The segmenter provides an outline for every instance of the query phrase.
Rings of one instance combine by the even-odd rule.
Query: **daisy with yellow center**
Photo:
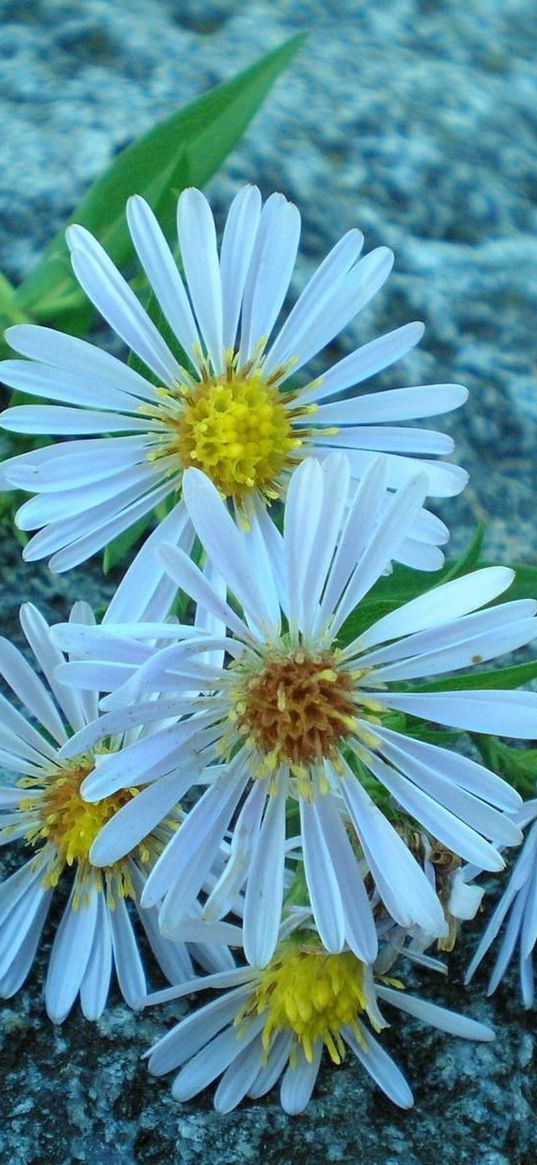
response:
[[[398,981],[375,980],[373,970],[348,951],[332,955],[323,949],[315,933],[302,929],[279,943],[270,964],[261,971],[244,967],[194,980],[149,996],[146,1003],[154,1004],[206,989],[219,990],[219,997],[181,1021],[148,1052],[150,1071],[156,1075],[179,1070],[172,1084],[172,1096],[179,1101],[189,1100],[221,1076],[214,1098],[216,1111],[229,1112],[245,1097],[257,1098],[267,1093],[280,1081],[280,1101],[285,1111],[293,1115],[304,1110],[314,1090],[324,1047],[334,1065],[341,1065],[349,1049],[392,1102],[406,1109],[413,1104],[413,1096],[403,1074],[372,1033],[378,1033],[388,1024],[379,1010],[379,1000],[455,1036],[489,1042],[494,1033],[485,1025],[406,993]]]
[[[127,219],[133,245],[173,340],[171,348],[98,242],[83,227],[71,226],[67,233],[74,273],[91,302],[147,370],[146,375],[84,341],[40,326],[22,325],[7,330],[8,343],[25,359],[0,362],[1,381],[52,404],[18,406],[4,411],[1,424],[10,431],[77,438],[12,458],[4,463],[0,486],[23,488],[36,495],[21,507],[16,518],[21,530],[38,530],[24,548],[27,561],[49,556],[51,567],[61,572],[81,562],[169,498],[181,508],[182,475],[189,466],[205,471],[244,525],[256,520],[256,503],[284,497],[292,470],[312,453],[326,458],[334,447],[348,449],[354,482],[359,482],[380,449],[387,454],[389,488],[397,488],[416,472],[416,459],[427,472],[429,496],[450,496],[462,490],[468,477],[458,466],[434,460],[454,447],[449,436],[399,423],[451,411],[465,401],[467,393],[461,385],[428,385],[332,400],[404,357],[423,335],[421,323],[410,323],[353,351],[313,381],[301,372],[378,292],[391,270],[393,255],[383,246],[360,258],[363,238],[358,229],[345,233],[313,275],[283,325],[275,331],[294,268],[300,232],[300,212],[280,194],[273,194],[263,206],[258,188],[246,186],[233,199],[218,250],[214,220],[205,197],[196,189],[185,190],[178,201],[177,224],[184,279],[149,205],[138,195],[128,200]],[[400,559],[421,569],[435,570],[444,561],[439,546],[448,539],[447,529],[433,514],[421,509],[398,552]]]
[[[106,822],[144,793],[135,788],[123,789],[94,805],[83,800],[80,790],[83,781],[105,755],[101,744],[98,752],[78,749],[77,737],[96,723],[96,701],[92,695],[70,692],[56,683],[55,668],[66,660],[51,641],[49,626],[34,606],[27,604],[21,608],[21,626],[44,675],[44,681],[10,642],[0,638],[0,669],[16,701],[0,698],[0,764],[11,777],[0,788],[0,842],[3,846],[19,841],[30,851],[26,861],[0,883],[0,997],[11,997],[23,983],[31,968],[56,888],[68,889],[68,899],[52,942],[45,991],[48,1015],[56,1022],[64,1020],[78,995],[85,1017],[96,1020],[106,1005],[113,968],[125,1001],[134,1007],[147,990],[145,971],[138,948],[134,916],[139,916],[158,963],[170,982],[179,982],[193,972],[185,944],[169,942],[160,935],[155,911],[142,911],[140,901],[148,870],[177,828],[176,792],[180,795],[180,777],[174,772],[174,788],[162,804],[156,822],[147,819],[144,833],[119,861],[98,869],[90,861],[90,851]],[[93,617],[85,604],[76,604],[72,617],[86,627]],[[121,733],[107,743],[116,756],[120,756],[125,737]],[[70,744],[73,755],[65,758],[64,751]]]
[[[169,706],[187,718],[181,723],[204,769],[202,794],[150,872],[142,903],[160,906],[162,931],[173,936],[204,884],[213,856],[229,829],[232,839],[228,868],[204,906],[205,917],[223,917],[244,887],[244,949],[249,962],[262,967],[272,959],[277,941],[288,875],[301,861],[315,923],[325,949],[336,955],[346,946],[366,964],[376,958],[377,940],[368,890],[372,884],[391,918],[405,929],[418,926],[432,939],[448,934],[444,910],[408,839],[381,810],[389,795],[404,815],[459,857],[493,871],[504,866],[498,846],[518,844],[521,833],[510,815],[520,804],[517,792],[478,763],[403,732],[399,713],[458,728],[530,739],[535,732],[536,692],[422,692],[406,682],[472,665],[476,655],[485,661],[537,637],[536,603],[528,600],[487,607],[513,580],[511,570],[488,568],[440,586],[377,621],[344,648],[338,643],[341,626],[392,561],[422,502],[426,483],[417,477],[390,498],[383,463],[371,467],[357,492],[349,489],[350,468],[343,455],[319,464],[313,458],[296,469],[289,488],[282,536],[265,515],[266,542],[236,526],[212,483],[196,469],[186,471],[184,488],[190,519],[216,575],[213,583],[178,549],[163,547],[161,555],[173,580],[215,619],[213,633],[186,640],[180,627],[147,629],[161,639],[180,639],[125,673],[125,682],[106,699],[101,731],[123,725],[141,699],[139,718],[155,716],[154,692],[171,692]],[[145,828],[145,817],[136,798],[105,826],[91,849],[92,860],[102,866],[118,860]],[[82,784],[83,797],[97,801],[142,776],[148,752],[136,745],[127,750],[128,765],[107,758]],[[169,758],[174,739],[165,726],[150,738],[151,747]],[[60,643],[74,643],[68,628],[55,629]],[[150,795],[158,806],[159,786],[155,780]],[[301,837],[291,841],[298,819]],[[91,667],[100,674],[94,653]]]

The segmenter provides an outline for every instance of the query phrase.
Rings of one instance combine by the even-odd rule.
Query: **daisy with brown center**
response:
[[[187,470],[184,489],[190,518],[207,555],[234,598],[233,606],[181,550],[163,547],[162,556],[174,580],[229,631],[187,640],[157,651],[103,702],[113,710],[103,717],[101,730],[118,730],[135,711],[140,720],[156,716],[155,703],[138,704],[156,691],[170,693],[170,707],[187,716],[182,731],[191,731],[207,787],[151,871],[142,900],[151,906],[163,899],[159,918],[164,932],[172,936],[202,886],[214,854],[229,827],[234,840],[228,868],[206,904],[206,916],[223,916],[244,886],[244,948],[249,962],[263,967],[272,957],[278,937],[293,828],[300,820],[298,851],[317,928],[325,949],[338,954],[346,944],[365,963],[375,959],[377,938],[364,877],[369,874],[389,915],[403,928],[418,926],[430,937],[448,933],[442,905],[414,854],[404,824],[410,818],[459,857],[495,871],[504,865],[495,843],[517,845],[522,835],[508,814],[519,806],[518,794],[482,765],[400,731],[399,711],[436,723],[523,738],[533,735],[537,695],[530,692],[403,692],[398,681],[471,666],[475,655],[488,660],[537,636],[536,603],[525,600],[479,611],[511,583],[511,570],[484,569],[435,589],[376,622],[343,649],[337,638],[342,626],[391,561],[423,501],[424,479],[413,479],[386,504],[385,467],[380,462],[369,470],[358,491],[349,493],[349,468],[344,456],[336,455],[322,465],[312,459],[296,470],[288,492],[283,535],[266,518],[267,544],[235,526],[213,484],[197,470]],[[146,827],[147,813],[159,813],[159,781],[144,793],[144,811],[136,798],[105,825],[90,854],[97,865],[117,861]],[[108,758],[83,782],[82,795],[93,801],[127,786],[148,766],[149,748],[135,744],[118,759]],[[151,737],[150,746],[169,758],[174,742],[166,728]],[[394,826],[382,810],[387,790],[399,810]],[[72,642],[72,631],[56,628],[60,643]],[[160,637],[182,637],[181,629],[161,628]],[[93,656],[94,679],[100,672]]]
[[[317,935],[304,929],[279,942],[271,962],[261,971],[243,968],[194,980],[187,984],[148,996],[148,1003],[154,1004],[206,989],[219,990],[215,999],[181,1021],[149,1051],[149,1070],[156,1075],[179,1070],[172,1085],[172,1095],[179,1101],[189,1100],[220,1076],[213,1103],[218,1112],[229,1112],[247,1096],[255,1099],[269,1092],[280,1080],[280,1101],[286,1113],[300,1113],[310,1101],[325,1048],[333,1064],[340,1065],[349,1049],[393,1103],[408,1109],[414,1098],[403,1074],[375,1036],[388,1024],[379,1010],[379,1000],[451,1034],[468,1039],[491,1041],[494,1033],[483,1024],[406,993],[398,980],[375,979],[373,970],[348,951],[332,955],[322,948]]]
[[[447,412],[463,404],[468,392],[460,385],[428,385],[332,400],[406,355],[422,336],[422,324],[410,323],[357,349],[327,370],[321,379],[290,382],[378,292],[391,270],[393,254],[383,246],[360,259],[363,237],[356,229],[343,236],[313,275],[283,325],[271,340],[294,268],[300,232],[299,210],[278,193],[264,203],[256,187],[243,187],[230,206],[219,252],[213,215],[201,191],[190,189],[181,194],[176,218],[185,281],[149,205],[138,195],[128,201],[127,217],[133,245],[174,341],[169,345],[98,242],[83,227],[71,226],[67,234],[75,276],[96,308],[147,370],[147,376],[83,340],[30,324],[8,329],[7,341],[24,359],[0,363],[2,382],[51,403],[17,406],[4,412],[1,424],[10,431],[77,438],[14,457],[3,463],[0,488],[18,487],[37,495],[21,506],[16,519],[22,530],[38,530],[23,550],[28,561],[50,556],[51,568],[62,571],[82,562],[169,497],[181,507],[182,474],[189,466],[205,471],[244,524],[256,520],[256,498],[265,504],[285,494],[292,469],[311,454],[325,458],[335,446],[349,450],[353,479],[359,481],[379,449],[387,453],[389,488],[397,488],[416,472],[416,458],[427,473],[429,496],[450,496],[462,490],[468,477],[460,467],[434,459],[453,450],[453,440],[442,434],[399,423]],[[449,537],[444,524],[422,508],[398,551],[400,559],[422,569],[435,570],[443,561],[439,546]]]

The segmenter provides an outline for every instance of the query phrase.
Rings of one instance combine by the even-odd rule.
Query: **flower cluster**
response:
[[[16,514],[21,531],[38,530],[24,547],[28,562],[46,556],[58,572],[75,566],[154,511],[158,521],[129,567],[100,623],[82,602],[52,629],[31,604],[21,608],[21,625],[41,676],[8,640],[0,640],[0,669],[11,694],[0,698],[0,762],[10,776],[0,788],[0,838],[24,843],[28,856],[0,885],[0,993],[12,996],[29,973],[53,897],[61,900],[45,986],[47,1013],[60,1023],[78,997],[87,1019],[104,1010],[113,968],[126,1003],[137,1007],[210,989],[217,997],[179,1022],[148,1054],[155,1075],[178,1069],[172,1095],[186,1101],[220,1076],[214,1103],[220,1112],[269,1091],[281,1078],[280,1100],[287,1113],[301,1112],[312,1094],[323,1050],[338,1065],[349,1049],[392,1101],[405,1108],[413,1102],[409,1085],[382,1045],[383,1004],[465,1038],[489,1040],[491,1029],[408,993],[403,978],[405,962],[440,968],[428,947],[451,948],[460,923],[477,912],[483,891],[472,883],[478,871],[498,871],[535,812],[506,781],[455,743],[464,732],[530,740],[537,736],[537,693],[479,683],[479,666],[537,639],[536,601],[502,599],[514,577],[510,568],[489,566],[421,584],[407,601],[375,602],[376,589],[400,563],[422,572],[441,569],[447,529],[427,507],[427,498],[457,494],[467,482],[463,469],[433,457],[453,449],[445,435],[402,423],[453,410],[467,398],[464,387],[443,384],[359,393],[358,385],[403,357],[420,338],[423,326],[413,322],[356,349],[314,379],[301,372],[378,291],[390,271],[392,255],[384,246],[361,258],[362,235],[353,229],[328,254],[281,325],[278,320],[294,267],[300,231],[299,211],[278,193],[262,204],[258,189],[246,186],[232,202],[219,250],[210,205],[197,189],[183,192],[177,208],[180,270],[149,206],[136,196],[126,208],[131,238],[166,327],[163,335],[96,240],[80,226],[68,228],[73,270],[88,297],[137,359],[134,367],[82,340],[31,324],[8,329],[8,342],[23,358],[0,363],[3,382],[47,402],[9,407],[0,422],[13,432],[73,437],[16,455],[2,464],[0,484],[33,493]],[[535,943],[535,824],[476,954],[472,973],[510,910],[512,915],[491,986],[498,984],[520,934],[524,1001],[532,1000],[531,952]],[[138,938],[143,931],[170,986],[149,994]]]

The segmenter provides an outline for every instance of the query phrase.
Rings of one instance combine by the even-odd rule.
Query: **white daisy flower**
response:
[[[85,1017],[96,1020],[105,1008],[113,968],[125,1001],[132,1007],[146,991],[146,976],[138,948],[137,929],[126,903],[130,899],[160,967],[170,982],[180,982],[194,973],[186,945],[170,941],[160,935],[156,910],[142,910],[140,903],[148,869],[166,845],[180,819],[175,809],[177,783],[189,786],[193,776],[174,764],[172,795],[161,787],[161,808],[156,824],[148,819],[145,834],[122,860],[99,870],[90,865],[89,852],[104,823],[138,794],[134,786],[92,805],[81,799],[80,786],[100,756],[76,746],[77,735],[97,716],[97,695],[72,691],[58,684],[53,672],[66,659],[52,642],[48,625],[35,607],[27,603],[21,609],[21,626],[47,683],[43,682],[19,651],[5,638],[0,638],[0,669],[19,706],[0,696],[0,765],[14,776],[0,786],[0,845],[23,840],[32,856],[0,883],[0,996],[9,997],[19,989],[30,971],[56,886],[68,885],[70,894],[52,943],[45,990],[47,1012],[53,1021],[62,1022],[78,996]],[[91,610],[81,603],[74,606],[71,617],[75,621],[92,620]],[[205,966],[222,968],[222,959],[202,952]],[[109,740],[108,747],[117,749],[133,735]],[[71,738],[74,752],[67,760],[62,751]]]
[[[299,242],[300,212],[280,194],[273,194],[262,207],[258,188],[245,186],[232,202],[218,254],[214,221],[206,198],[196,188],[185,191],[179,200],[177,217],[184,281],[149,205],[138,195],[128,201],[127,216],[133,244],[163,316],[181,349],[174,353],[98,242],[80,225],[67,231],[74,273],[93,305],[147,369],[147,376],[82,340],[34,325],[14,326],[6,334],[12,349],[29,359],[1,362],[0,376],[6,384],[54,404],[17,406],[4,412],[1,424],[10,431],[78,438],[17,456],[4,463],[1,478],[4,488],[19,487],[37,495],[20,508],[16,522],[25,531],[39,529],[23,551],[28,562],[50,555],[50,567],[61,572],[81,562],[168,498],[180,500],[183,469],[191,465],[204,471],[247,521],[257,497],[269,501],[284,494],[292,467],[312,452],[323,458],[335,447],[348,448],[353,478],[359,480],[379,449],[387,454],[389,488],[397,488],[416,472],[416,458],[427,473],[430,496],[451,496],[463,489],[468,475],[456,465],[436,462],[434,457],[453,451],[450,437],[420,428],[401,427],[400,422],[441,414],[462,405],[468,392],[457,384],[428,385],[331,400],[403,357],[421,339],[422,324],[410,323],[359,348],[327,370],[321,379],[296,387],[288,382],[367,304],[388,277],[394,256],[383,246],[360,259],[363,237],[352,229],[336,245],[313,276],[284,324],[269,343],[289,286]],[[424,510],[416,518],[400,559],[422,569],[436,569],[443,561],[438,545],[447,540],[447,529],[435,516]]]
[[[200,978],[149,997],[147,1003],[156,1003],[209,988],[223,991],[216,998],[182,1020],[149,1051],[149,1070],[157,1076],[179,1069],[172,1086],[172,1097],[186,1102],[220,1077],[213,1104],[218,1112],[230,1112],[247,1096],[256,1100],[271,1090],[281,1078],[280,1099],[284,1111],[294,1115],[306,1108],[315,1086],[324,1047],[335,1065],[339,1065],[350,1050],[389,1099],[404,1109],[413,1105],[413,1093],[399,1068],[372,1033],[388,1026],[379,1009],[380,1001],[450,1034],[468,1039],[491,1041],[495,1034],[485,1025],[395,988],[403,986],[396,980],[374,981],[372,970],[349,951],[329,955],[316,937],[303,930],[280,942],[270,963],[263,970],[240,967],[233,971]]]
[[[381,462],[369,469],[348,510],[349,468],[345,457],[337,454],[323,464],[311,458],[296,470],[289,489],[283,534],[266,518],[268,545],[257,536],[262,526],[240,531],[211,481],[196,469],[185,473],[184,491],[191,520],[207,555],[241,607],[242,616],[180,549],[168,548],[161,552],[176,584],[229,628],[227,637],[207,635],[167,647],[136,669],[105,703],[114,710],[102,718],[101,733],[157,717],[155,703],[138,703],[156,690],[170,694],[169,706],[179,714],[196,713],[182,722],[182,731],[200,732],[190,743],[211,761],[204,774],[205,791],[154,866],[144,892],[144,902],[154,906],[162,897],[161,926],[170,935],[199,891],[212,856],[232,821],[241,838],[242,884],[246,886],[243,945],[250,963],[263,966],[274,953],[282,909],[289,797],[298,803],[305,875],[316,925],[325,948],[336,954],[346,944],[367,963],[376,956],[376,935],[362,873],[368,869],[389,914],[405,929],[417,925],[433,937],[447,933],[444,913],[434,888],[410,850],[415,827],[395,829],[374,799],[381,785],[404,813],[459,856],[493,871],[503,867],[503,858],[489,839],[503,845],[518,844],[522,835],[508,813],[521,805],[517,792],[477,762],[400,731],[401,714],[458,728],[522,738],[535,736],[537,693],[509,691],[424,692],[401,689],[401,684],[469,666],[525,644],[537,635],[536,603],[528,600],[479,610],[504,591],[514,576],[507,568],[486,568],[438,587],[378,620],[344,649],[338,643],[340,628],[386,568],[423,502],[424,479],[412,479],[385,504],[385,472]],[[146,802],[158,806],[158,752],[168,761],[174,741],[167,729],[107,760],[83,782],[83,795],[93,801],[141,781],[149,763],[154,779]],[[146,825],[137,798],[106,825],[91,850],[97,865],[119,859]],[[99,678],[98,636],[89,643],[89,670],[62,677],[86,684]],[[73,631],[56,627],[59,643],[73,642]],[[229,663],[208,660],[208,653],[225,651]],[[182,632],[162,626],[162,639]],[[76,637],[77,655],[84,650],[84,634]],[[133,626],[128,634],[156,633]]]
[[[531,825],[523,846],[513,867],[508,884],[491,915],[468,969],[465,982],[470,981],[505,923],[505,927],[494,968],[489,981],[487,995],[493,994],[502,980],[518,948],[520,987],[523,1004],[529,1009],[534,1003],[534,984],[533,955],[537,937],[537,799],[528,800],[514,817],[521,828]]]

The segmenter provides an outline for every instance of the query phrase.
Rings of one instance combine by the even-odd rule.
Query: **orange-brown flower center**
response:
[[[352,696],[353,679],[339,668],[332,653],[324,651],[314,655],[300,649],[288,654],[268,657],[261,671],[250,675],[242,683],[237,704],[237,727],[246,731],[260,753],[272,756],[275,762],[301,766],[336,756],[338,743],[353,729],[356,709]]]

